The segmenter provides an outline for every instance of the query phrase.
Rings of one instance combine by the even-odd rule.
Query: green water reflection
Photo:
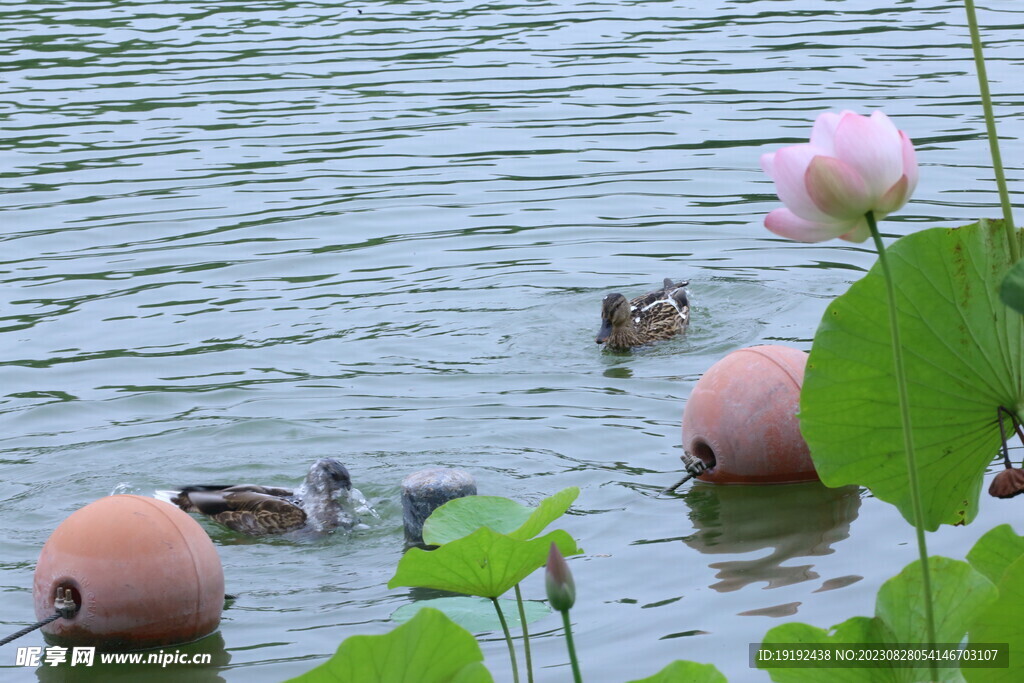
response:
[[[775,486],[722,486],[698,482],[684,496],[695,532],[683,539],[685,543],[705,555],[739,554],[746,555],[757,554],[755,558],[712,562],[708,566],[716,570],[717,581],[709,587],[720,592],[736,591],[750,584],[764,582],[768,588],[776,588],[819,578],[812,563],[790,563],[793,559],[818,557],[835,552],[833,546],[849,536],[851,524],[857,517],[861,503],[858,487],[829,488],[817,482]]]

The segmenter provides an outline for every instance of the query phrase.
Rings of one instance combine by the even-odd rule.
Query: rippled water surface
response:
[[[169,672],[166,680],[278,681],[316,666],[348,635],[384,633],[410,593],[385,587],[402,552],[400,480],[431,464],[469,469],[482,490],[532,502],[569,485],[583,489],[566,527],[587,551],[571,563],[577,582],[576,637],[589,681],[618,681],[650,675],[677,657],[712,662],[735,681],[769,679],[746,666],[747,645],[790,617],[825,627],[871,611],[878,586],[915,557],[910,529],[892,508],[862,493],[809,487],[693,488],[676,499],[656,495],[678,472],[680,413],[696,380],[713,362],[738,346],[777,342],[806,350],[825,305],[874,262],[868,245],[789,243],[767,233],[760,221],[778,203],[757,162],[760,153],[802,140],[820,110],[884,108],[916,141],[923,177],[913,201],[882,228],[890,235],[999,215],[960,3],[837,1],[430,2],[12,0],[3,4],[0,34],[0,280],[0,581],[4,632],[32,621],[31,581],[40,546],[66,515],[103,495],[217,480],[297,484],[310,461],[325,454],[341,458],[383,517],[372,529],[313,542],[248,541],[210,525],[235,602],[225,613],[219,635],[197,646],[215,652],[216,669]],[[593,342],[604,293],[642,294],[667,276],[689,279],[694,311],[689,335],[629,354],[603,353]],[[981,13],[1012,191],[1021,192],[1024,119],[1024,7],[1002,0]],[[960,558],[982,531],[1011,517],[1012,504],[985,499],[978,522],[933,535],[932,552]],[[538,681],[562,681],[569,676],[556,618],[536,624]],[[504,643],[491,633],[481,638],[488,665],[500,680],[510,679]],[[11,678],[61,680],[52,670],[6,669]],[[523,585],[527,598],[544,596],[539,573]],[[5,646],[0,666],[14,665],[14,646]],[[43,644],[37,633],[17,643]]]

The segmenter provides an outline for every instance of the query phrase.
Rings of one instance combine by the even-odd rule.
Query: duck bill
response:
[[[604,320],[598,333],[595,339],[596,343],[600,344],[606,342],[612,333],[612,326],[610,320]]]

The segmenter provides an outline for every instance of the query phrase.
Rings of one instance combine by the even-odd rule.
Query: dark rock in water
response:
[[[424,522],[434,510],[450,500],[466,496],[478,494],[474,478],[469,473],[462,470],[445,468],[428,468],[409,475],[402,481],[402,495],[403,517],[406,539],[408,544],[423,544],[422,531]]]

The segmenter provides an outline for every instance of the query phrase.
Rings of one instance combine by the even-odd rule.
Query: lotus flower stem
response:
[[[1024,433],[1018,420],[1016,416],[1011,412],[1003,407],[1004,412],[1007,412],[1010,416],[1012,424],[1018,436],[1024,445]]]
[[[523,601],[519,584],[514,587],[523,634],[526,666],[528,683],[533,683],[532,661],[527,622]]]
[[[577,658],[572,635],[571,624],[569,616],[569,609],[561,610],[565,632],[565,636],[574,678],[574,683],[582,683],[582,679]]]
[[[895,290],[887,256],[873,213],[869,211],[865,216],[879,255],[879,260],[886,284],[895,376],[898,390],[898,395],[908,474],[908,480],[914,517],[914,523],[922,571],[925,617],[929,645],[936,643],[936,635],[927,547],[923,523],[923,515],[911,424],[906,376],[899,330]],[[938,680],[938,673],[934,663],[931,664],[933,680]]]
[[[1003,413],[1009,418],[1012,426],[1016,434],[1024,444],[1024,434],[1016,416],[1012,411],[1003,406],[997,407],[997,418],[1003,442],[1003,451],[1004,463],[1007,468],[1012,467],[1008,450],[1008,441],[1003,424]]]
[[[1004,464],[1007,469],[1011,469],[1012,465],[1009,456],[1006,433],[1003,422],[1003,408],[1001,406],[997,408],[997,419],[1002,441],[1001,446]]]
[[[491,599],[496,611],[503,630],[506,641],[508,647],[511,664],[514,683],[519,683],[519,678],[517,660],[512,639],[507,622],[504,616],[497,598],[492,597]]]
[[[964,0],[974,56],[992,161],[1003,214],[1004,226],[1008,236],[1012,261],[1016,262],[1021,258],[1014,228],[1011,206],[999,148],[997,133],[982,46],[973,0]]]

